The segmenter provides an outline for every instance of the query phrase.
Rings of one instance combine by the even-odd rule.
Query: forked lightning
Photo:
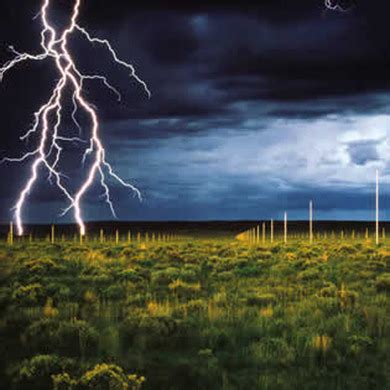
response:
[[[342,4],[341,6],[337,0],[325,0],[325,2],[324,3],[326,8],[333,11],[338,11],[342,12],[349,11],[347,10],[351,7],[343,7]]]
[[[80,229],[80,234],[85,235],[86,229],[82,213],[82,202],[85,195],[94,182],[100,178],[100,182],[104,190],[105,199],[114,216],[115,212],[106,180],[107,175],[111,176],[122,185],[130,189],[141,199],[140,191],[134,186],[126,182],[116,174],[106,158],[106,154],[103,143],[99,137],[100,124],[96,110],[92,104],[88,102],[83,93],[83,85],[86,80],[96,80],[101,82],[115,94],[120,101],[121,95],[109,82],[105,76],[98,74],[83,74],[78,68],[68,48],[68,39],[73,34],[78,34],[93,44],[98,44],[107,49],[115,62],[128,70],[130,77],[134,78],[143,88],[149,98],[151,94],[147,84],[137,75],[133,66],[119,58],[109,41],[94,37],[85,29],[78,24],[81,0],[75,0],[69,24],[60,34],[55,27],[49,21],[48,12],[50,5],[50,0],[44,0],[39,14],[42,22],[41,41],[42,52],[38,54],[23,53],[16,50],[12,45],[9,49],[15,56],[0,68],[0,82],[7,72],[22,62],[52,60],[59,74],[59,79],[48,101],[35,112],[33,125],[20,139],[25,140],[33,134],[39,135],[39,143],[36,149],[28,152],[19,158],[5,158],[4,161],[19,162],[31,160],[31,174],[21,191],[14,207],[14,215],[18,233],[23,236],[23,211],[28,196],[37,182],[40,168],[44,167],[48,172],[50,181],[54,180],[55,184],[69,201],[69,205],[61,215],[65,215],[68,211],[73,210],[76,221]],[[59,169],[59,165],[65,144],[71,142],[87,142],[87,147],[85,151],[83,162],[92,155],[92,160],[85,180],[77,191],[73,193],[64,184],[64,176]],[[70,88],[73,99],[72,117],[76,126],[81,130],[81,126],[76,118],[77,110],[83,110],[91,122],[89,140],[85,141],[80,137],[65,136],[60,134],[64,106],[65,92]]]

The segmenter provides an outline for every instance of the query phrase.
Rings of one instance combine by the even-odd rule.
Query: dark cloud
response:
[[[187,218],[201,216],[249,217],[252,203],[237,212],[238,193],[252,198],[251,188],[243,181],[221,173],[221,183],[213,176],[216,186],[210,187],[210,195],[215,201],[212,208],[203,201],[196,200],[203,183],[216,163],[225,167],[240,153],[247,154],[247,150],[236,148],[223,163],[213,149],[215,134],[227,138],[237,133],[242,136],[277,128],[275,121],[292,121],[302,126],[322,119],[340,121],[347,118],[387,114],[389,103],[390,35],[388,31],[388,13],[390,9],[387,1],[359,1],[347,12],[326,11],[322,0],[287,1],[283,0],[225,2],[207,1],[165,1],[131,2],[123,0],[111,1],[109,7],[106,0],[86,0],[82,5],[81,23],[97,36],[109,38],[122,57],[135,65],[139,75],[147,81],[153,94],[150,101],[139,85],[128,78],[128,73],[114,64],[102,48],[88,45],[79,35],[72,39],[71,46],[84,72],[91,73],[97,70],[107,76],[122,93],[121,103],[100,84],[87,82],[86,89],[87,97],[97,106],[102,122],[102,135],[108,146],[108,154],[126,172],[123,162],[130,155],[134,156],[131,169],[142,172],[136,179],[151,196],[146,206],[134,206],[138,217],[167,218],[172,214]],[[52,66],[43,64],[23,64],[7,75],[0,87],[0,104],[3,114],[0,135],[0,155],[19,155],[24,146],[17,139],[31,123],[34,111],[48,98],[49,88],[58,77]],[[19,0],[3,0],[0,6],[0,63],[12,58],[6,47],[13,43],[18,50],[39,51],[39,20],[31,20],[39,8],[41,1]],[[179,138],[185,144],[191,138],[202,138],[202,150],[192,159],[202,166],[198,184],[189,183],[181,176],[190,174],[184,169],[189,163],[183,159],[175,170],[170,169],[170,177],[163,176],[158,185],[146,179],[154,175],[160,163],[159,156],[152,155],[146,169],[142,154],[149,154],[159,141]],[[0,176],[8,185],[0,190],[0,216],[9,215],[9,203],[27,175],[27,165],[17,166],[0,166]],[[352,163],[362,167],[383,160],[379,144],[356,141],[344,146]],[[64,168],[72,178],[79,179],[77,161],[81,150],[74,147],[65,160]],[[71,1],[55,2],[56,9],[50,13],[57,26],[62,26],[68,14]],[[361,208],[366,195],[351,197],[349,202],[339,202],[337,195],[317,193],[346,208],[351,204]],[[44,205],[57,199],[57,192],[48,188],[44,193],[32,194],[32,201]],[[75,131],[68,112],[64,112],[64,131]],[[275,207],[277,196],[270,193],[266,205],[270,211]],[[127,195],[119,190],[116,194],[120,204],[127,202]],[[153,200],[161,188],[165,188],[162,201]],[[301,166],[309,163],[299,155],[294,164]],[[293,196],[306,196],[292,192],[289,206],[293,207]],[[180,191],[184,192],[178,201],[170,203]],[[340,0],[339,5],[349,9],[349,2]],[[171,154],[183,146],[173,143]],[[91,206],[90,217],[100,213]],[[328,167],[341,163],[328,159]],[[35,140],[25,147],[33,148]]]
[[[355,141],[357,142],[352,142],[348,144],[348,152],[350,156],[352,162],[357,165],[364,165],[370,162],[381,160],[377,149],[379,142],[377,141]]]
[[[124,58],[134,62],[140,75],[148,81],[154,95],[149,102],[141,88],[129,80],[126,73],[112,64],[103,50],[92,48],[76,39],[73,46],[84,71],[95,71],[100,68],[104,74],[109,74],[123,94],[123,101],[117,105],[113,96],[100,85],[88,83],[88,93],[106,120],[133,118],[184,117],[194,115],[202,117],[225,111],[230,103],[243,100],[273,99],[280,102],[375,92],[388,90],[389,36],[386,31],[387,21],[383,16],[386,3],[380,1],[376,7],[369,7],[363,2],[352,12],[342,16],[322,13],[323,1],[303,1],[287,4],[283,1],[263,2],[251,6],[251,13],[247,9],[248,1],[233,7],[228,3],[218,8],[204,2],[183,3],[175,2],[162,3],[153,1],[146,7],[116,0],[108,11],[105,1],[85,2],[82,14],[83,23],[97,35],[110,37]],[[44,100],[43,89],[38,87],[56,76],[46,67],[22,66],[36,77],[21,79],[19,69],[10,74],[6,86],[0,90],[0,102],[8,101],[10,105],[17,106],[16,99],[22,102],[18,115],[23,121],[39,100]],[[1,30],[4,45],[14,42],[18,48],[37,49],[37,24],[31,20],[34,8],[31,1],[22,1],[17,13],[13,2],[7,1],[2,5],[6,20],[12,17],[13,25],[3,24]],[[70,4],[63,2],[56,13],[66,14]],[[2,51],[0,59],[10,58]],[[11,117],[9,121],[14,126],[15,119]],[[20,89],[24,92],[21,100]]]

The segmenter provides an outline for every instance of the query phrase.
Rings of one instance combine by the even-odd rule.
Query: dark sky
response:
[[[326,11],[322,0],[303,0],[241,1],[233,3],[190,1],[180,2],[83,0],[79,23],[96,36],[109,39],[121,58],[133,64],[152,92],[150,100],[123,68],[114,64],[103,47],[89,45],[78,33],[70,41],[72,52],[82,72],[106,74],[123,95],[119,104],[114,95],[99,83],[87,81],[85,88],[88,99],[97,107],[108,158],[119,174],[140,188],[144,198],[142,203],[114,182],[110,182],[119,219],[154,220],[235,219],[280,218],[287,209],[291,218],[307,218],[307,202],[313,198],[317,217],[323,219],[373,219],[375,169],[380,169],[382,185],[382,219],[388,219],[386,207],[390,175],[389,150],[390,64],[389,3],[385,0],[362,0],[354,2],[347,12]],[[0,86],[1,127],[0,134],[0,156],[18,156],[34,147],[36,138],[25,144],[18,139],[32,123],[34,111],[47,100],[58,75],[51,62],[42,63],[25,63],[8,72]],[[13,57],[6,49],[12,43],[18,51],[39,52],[40,18],[33,20],[40,7],[40,1],[24,0],[2,0],[0,6],[0,59],[2,63]],[[68,203],[47,180],[47,172],[41,170],[41,179],[30,195],[24,215],[28,222],[72,221],[72,216],[58,219],[58,212]],[[28,175],[29,164],[0,166],[0,221],[9,221],[13,204]],[[71,144],[64,157],[62,168],[71,189],[75,190],[84,177],[80,159],[82,151],[80,146]],[[102,190],[97,184],[84,200],[86,219],[110,219],[110,213],[101,197]],[[50,18],[60,30],[69,13],[70,0],[52,0]],[[75,126],[65,114],[62,134],[76,134]]]

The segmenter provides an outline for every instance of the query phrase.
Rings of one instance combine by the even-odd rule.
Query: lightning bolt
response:
[[[352,6],[351,4],[348,6],[342,6],[338,0],[325,0],[324,4],[326,8],[330,10],[335,11],[345,12],[349,10]]]
[[[141,194],[138,189],[118,176],[106,158],[106,152],[103,144],[99,136],[100,125],[98,116],[95,108],[83,95],[83,88],[85,81],[90,80],[99,81],[121,100],[121,96],[117,89],[111,85],[105,76],[98,74],[83,74],[77,67],[68,47],[68,40],[71,35],[78,34],[92,44],[97,44],[106,49],[111,56],[113,61],[126,69],[130,77],[140,84],[150,99],[151,93],[147,85],[137,74],[133,66],[119,58],[109,41],[92,36],[87,30],[78,24],[81,0],[75,0],[69,24],[60,34],[49,21],[48,12],[50,5],[50,0],[44,0],[38,15],[41,19],[42,25],[40,45],[43,51],[37,54],[21,53],[12,46],[8,47],[14,57],[3,65],[0,69],[0,82],[5,74],[19,64],[26,61],[40,61],[49,60],[53,61],[60,76],[48,101],[35,112],[33,124],[20,139],[26,140],[35,133],[39,136],[39,144],[36,149],[28,152],[18,158],[6,158],[2,161],[21,162],[31,159],[30,176],[21,191],[13,209],[18,234],[23,236],[23,222],[22,215],[28,196],[39,178],[39,169],[46,168],[50,182],[55,184],[69,202],[69,206],[63,211],[62,216],[73,209],[75,219],[80,229],[80,234],[85,235],[86,229],[82,214],[82,202],[87,192],[94,182],[98,179],[104,191],[104,198],[114,216],[116,216],[106,179],[108,175],[121,185],[129,189],[141,200]],[[83,164],[87,158],[92,158],[90,166],[87,170],[86,178],[78,190],[73,193],[64,185],[64,176],[58,169],[65,143],[76,142],[87,145],[83,158]],[[67,137],[60,134],[60,128],[62,121],[64,91],[71,87],[73,108],[71,116],[80,133],[80,137]],[[82,129],[76,117],[78,110],[82,110],[90,120],[90,136],[88,140],[81,139],[81,133]]]

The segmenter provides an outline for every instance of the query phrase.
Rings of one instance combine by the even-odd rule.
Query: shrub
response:
[[[47,294],[55,300],[61,301],[65,301],[70,299],[72,295],[72,291],[71,290],[65,283],[51,282],[52,283],[48,283],[45,289]]]
[[[268,306],[264,308],[261,308],[260,311],[260,316],[266,318],[270,318],[272,317],[274,313],[273,308],[272,306]]]
[[[285,340],[280,338],[268,338],[258,341],[253,342],[249,345],[248,350],[251,357],[256,364],[256,365],[277,366],[290,364],[294,361],[295,357],[295,353],[293,348],[287,344]]]
[[[81,377],[80,382],[81,385],[89,389],[98,390],[137,390],[141,389],[143,383],[145,382],[145,378],[141,376],[125,374],[122,368],[116,365],[110,364],[98,364],[92,369],[88,371]]]
[[[262,294],[256,293],[247,297],[246,302],[249,306],[268,306],[275,303],[276,302],[276,298],[274,294]]]
[[[42,285],[39,283],[35,283],[29,285],[21,286],[15,289],[12,295],[12,298],[15,304],[22,306],[26,306],[35,305],[41,303],[44,297],[44,293]]]
[[[362,335],[351,335],[353,336],[349,336],[348,340],[350,348],[350,350],[352,354],[357,355],[363,352],[364,352],[373,345],[373,341],[370,337]]]
[[[175,293],[180,296],[191,296],[197,293],[201,290],[201,286],[200,283],[187,283],[181,280],[182,279],[178,279],[173,282],[169,284],[168,288]]]
[[[336,285],[332,284],[334,283],[329,283],[324,287],[323,287],[318,291],[317,295],[320,297],[333,297],[337,296],[338,291]]]
[[[177,321],[168,316],[155,316],[151,317],[147,315],[142,315],[142,313],[137,313],[137,314],[129,316],[124,320],[120,327],[120,333],[122,340],[122,346],[125,347],[129,344],[135,344],[143,349],[155,347],[159,347],[168,343],[170,343],[169,337],[173,336],[177,329]]]
[[[45,258],[30,260],[23,264],[19,271],[19,276],[25,278],[29,278],[32,276],[36,277],[37,275],[42,276],[46,275],[50,276],[60,274],[65,271],[65,267],[59,264],[52,259],[48,257],[43,257]]]
[[[86,303],[91,304],[97,302],[98,298],[95,292],[91,290],[86,290],[83,295],[83,298]]]
[[[297,274],[297,280],[306,281],[317,279],[319,278],[320,272],[317,268],[309,268]]]
[[[261,266],[260,268],[258,264],[247,264],[244,266],[242,266],[235,270],[236,274],[241,277],[253,277],[257,276],[261,274]]]
[[[67,373],[63,373],[59,374],[55,374],[51,375],[53,386],[53,390],[72,390],[76,387],[77,383],[77,380],[71,378],[69,374]]]
[[[52,298],[48,298],[45,305],[43,309],[43,315],[46,317],[54,317],[58,316],[58,311],[57,309],[53,307],[53,302]]]
[[[169,267],[162,270],[156,271],[152,274],[152,283],[159,285],[167,285],[174,280],[179,278],[180,274],[180,270],[177,268],[173,267]]]
[[[56,355],[36,355],[30,359],[26,359],[20,364],[13,368],[13,380],[22,388],[28,388],[40,390],[51,388],[52,382],[52,375],[60,374],[75,368],[75,360],[60,357]]]
[[[133,268],[129,268],[122,270],[118,275],[119,280],[128,282],[132,282],[136,283],[137,282],[142,281],[142,278],[137,271]]]
[[[384,273],[376,278],[375,285],[378,291],[385,291],[390,292],[390,273]]]
[[[195,300],[190,300],[184,304],[181,308],[187,316],[188,315],[194,315],[194,314],[198,315],[203,312],[205,312],[207,308],[207,305],[205,301],[200,299],[193,299]]]
[[[98,344],[98,335],[94,328],[85,322],[79,320],[70,322],[60,321],[52,318],[48,318],[34,322],[27,328],[23,334],[23,338],[27,347],[35,352],[45,353],[58,352],[70,356],[78,356],[86,354],[92,356],[96,353]]]
[[[106,299],[113,300],[121,300],[125,298],[126,294],[126,289],[121,285],[112,285],[103,290],[102,294]]]

